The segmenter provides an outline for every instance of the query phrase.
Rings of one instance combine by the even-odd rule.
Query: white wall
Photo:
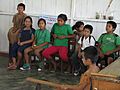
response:
[[[11,29],[12,25],[12,20],[13,16],[17,11],[17,7],[18,3],[24,2],[23,3],[25,2],[22,0],[8,0],[6,3],[6,0],[1,0],[0,7],[0,52],[8,52],[9,42],[8,44],[7,34],[10,27]],[[37,27],[37,23],[36,23],[38,20],[39,16],[32,15],[33,23],[33,25],[36,29]]]
[[[11,21],[12,22],[13,13],[14,14],[16,10],[16,5],[20,2],[22,1],[20,0],[6,0],[8,1],[4,0],[0,0],[0,51],[4,52],[8,52],[8,46],[7,33],[9,29],[12,25]]]
[[[40,15],[41,14],[53,15],[57,15],[61,13],[63,13],[67,14],[68,17],[70,17],[71,4],[71,0],[24,0],[24,3],[26,3],[26,11],[27,13]]]
[[[103,15],[106,15],[107,17],[111,15],[114,17],[114,21],[116,21],[118,25],[116,31],[114,32],[118,34],[119,36],[120,34],[120,0],[113,0],[113,1],[110,6],[110,7],[107,11],[106,13],[106,10],[107,8],[110,1],[111,0],[75,0],[75,13],[73,17],[75,23],[77,20],[81,20],[83,21],[87,24],[91,24],[92,25],[94,29],[93,34],[96,38],[97,40],[98,38],[99,37],[101,33],[105,32],[105,28],[106,22],[109,20],[107,19],[108,20],[103,20]],[[96,13],[97,11],[100,15],[100,19],[95,19]]]
[[[110,7],[107,11],[107,13],[106,10],[108,5],[110,1],[111,0],[76,0],[76,4],[75,9],[76,7],[75,12],[75,16],[73,17],[88,18],[95,18],[96,13],[97,11],[100,15],[104,15],[106,13],[107,16],[108,14],[108,16],[112,14],[113,14],[115,20],[120,20],[120,16],[119,18],[120,14],[120,1],[118,0],[113,0],[113,1],[110,6]]]
[[[25,3],[26,7],[26,11],[25,11],[28,15],[32,16],[33,20],[33,24],[34,28],[37,28],[37,21],[40,15],[54,15],[56,16],[60,14],[61,13],[66,13],[69,18],[69,22],[72,26],[76,21],[80,20],[85,22],[85,24],[89,24],[93,25],[94,29],[93,34],[97,39],[101,33],[105,32],[105,25],[107,21],[107,20],[98,19],[100,20],[93,19],[95,18],[95,13],[98,12],[103,14],[105,11],[110,0],[0,0],[0,51],[4,52],[8,52],[8,46],[7,33],[10,27],[12,27],[12,19],[13,15],[17,12],[16,8],[18,3],[22,2]],[[113,0],[112,4],[107,13],[109,16],[111,11],[113,15],[115,20],[118,24],[118,26],[116,32],[116,33],[120,35],[120,12],[119,8],[120,4],[120,0]]]

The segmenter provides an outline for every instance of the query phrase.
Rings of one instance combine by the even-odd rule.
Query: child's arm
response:
[[[13,17],[12,24],[13,22],[13,28],[12,32],[15,33],[17,31],[16,24],[17,17],[16,13]]]
[[[32,46],[33,50],[36,45],[34,44],[36,43],[35,40],[35,38],[32,44]]]
[[[21,33],[18,34],[17,44],[20,45],[20,43]]]
[[[68,39],[76,37],[75,36],[72,29],[70,25],[67,25],[66,27],[68,35],[57,36],[58,39],[66,39],[64,38]]]
[[[35,39],[32,44],[32,46],[34,46],[36,42],[35,43]]]
[[[76,36],[73,34],[71,34],[67,36],[58,36],[55,38],[61,39],[63,39],[68,38],[66,39],[74,38]]]
[[[104,55],[101,50],[100,45],[98,45],[97,49],[100,57],[103,58],[104,56]]]
[[[106,53],[105,54],[105,55],[109,55],[118,51],[120,51],[120,44],[116,49],[109,51]]]
[[[65,37],[69,39],[70,38],[74,38],[76,36],[73,34],[71,34]]]
[[[104,34],[102,34],[98,39],[98,46],[97,47],[99,56],[102,58],[104,57],[104,55],[101,50],[101,46],[103,41]]]
[[[78,53],[78,57],[81,58],[81,44],[78,44],[78,49],[77,47]]]
[[[81,55],[81,52],[82,48],[81,50],[82,46],[81,38],[79,39],[77,45],[78,43],[78,49],[77,47],[78,52],[78,56],[80,59]]]
[[[18,45],[20,45],[20,38],[18,38]]]
[[[32,38],[33,39],[22,42],[20,42],[20,44],[21,46],[25,44],[32,43],[34,40],[35,37],[32,33]]]
[[[46,43],[41,44],[38,46],[34,46],[31,48],[35,49],[40,48],[48,44],[48,42],[44,42]]]
[[[33,49],[41,48],[46,45],[50,42],[50,35],[49,31],[46,31],[46,33],[45,42],[41,44],[38,46],[34,46]]]

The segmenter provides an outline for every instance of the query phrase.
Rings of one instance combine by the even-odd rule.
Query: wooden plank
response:
[[[120,90],[120,77],[119,79],[120,75],[120,59],[119,61],[120,58],[117,59],[117,60],[108,66],[104,69],[102,70],[98,73],[93,73],[91,74],[92,78],[92,89],[95,90]]]
[[[108,75],[97,73],[91,73],[92,76],[96,76],[103,77],[107,77],[117,79],[117,76],[112,75]]]
[[[105,81],[97,80],[93,80],[92,83],[93,88],[92,86],[93,89],[91,90],[120,90],[120,84],[116,83],[109,82]]]
[[[65,88],[70,88],[78,86],[76,85],[69,85],[59,84],[47,81],[35,79],[31,77],[28,77],[26,80],[30,82],[38,84],[42,84],[50,86],[56,88],[60,87]]]
[[[31,82],[39,84],[43,84],[48,85],[54,87],[61,87],[61,85],[59,84],[53,83],[48,81],[38,80],[30,77],[29,76],[26,80]]]
[[[104,69],[99,72],[99,74],[110,75],[116,76],[119,77],[120,75],[120,58],[118,58],[118,59],[114,61],[114,62],[109,65]]]

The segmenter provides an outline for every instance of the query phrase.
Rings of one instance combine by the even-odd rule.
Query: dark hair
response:
[[[88,60],[86,59],[90,59],[92,63],[96,63],[98,59],[98,52],[97,48],[93,46],[88,46],[90,47],[87,47],[83,50],[85,59]]]
[[[114,30],[115,30],[117,26],[116,22],[112,21],[108,21],[107,24],[111,24]]]
[[[93,27],[92,26],[87,24],[87,25],[84,26],[84,30],[85,28],[90,30],[90,35],[92,33],[93,29]]]
[[[78,21],[74,24],[76,25],[73,25],[72,30],[73,30],[80,27],[81,25],[85,25],[84,24],[82,21]]]
[[[32,18],[30,16],[26,16],[24,19],[24,23],[26,19],[30,19],[31,23],[33,23]],[[32,24],[31,27],[32,29]]]
[[[64,20],[65,23],[67,20],[67,16],[64,14],[60,14],[60,16],[59,14],[57,18],[60,18]]]
[[[19,6],[22,6],[25,11],[25,4],[21,3],[20,3],[17,5],[17,9]]]
[[[46,26],[46,20],[42,18],[41,17],[38,21],[37,25],[38,23],[38,27],[41,20],[42,21],[45,23]]]

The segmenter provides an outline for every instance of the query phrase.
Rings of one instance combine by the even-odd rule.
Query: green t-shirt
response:
[[[46,42],[50,42],[50,32],[47,30],[46,29],[44,30],[37,29],[35,32],[35,43],[38,47],[41,43],[42,44]],[[49,46],[47,45],[45,46],[43,46],[43,48],[47,48]]]
[[[68,36],[69,34],[73,34],[72,28],[69,26],[71,25],[65,24],[62,26],[60,26],[56,23],[55,23],[52,28],[51,32],[57,35],[58,36]],[[54,42],[53,45],[56,46],[66,46],[67,48],[68,44],[68,38],[62,39],[60,39],[56,38],[55,40],[54,38]]]
[[[105,33],[106,34],[102,34],[99,38],[98,41],[101,45],[101,47],[100,47],[102,51],[102,53],[106,53],[108,51],[114,50],[119,44],[120,46],[120,37],[119,36],[115,36],[114,32],[113,34],[109,34]]]

